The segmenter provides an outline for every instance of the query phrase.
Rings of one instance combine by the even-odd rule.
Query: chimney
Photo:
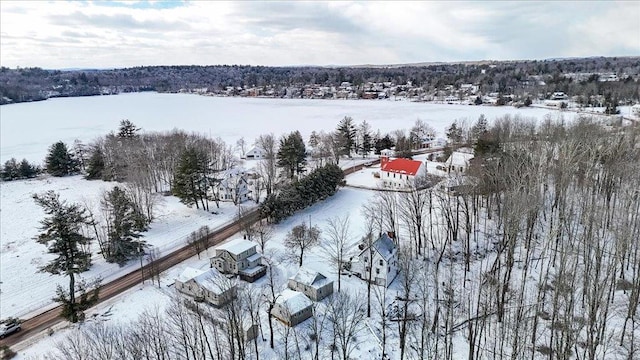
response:
[[[380,161],[381,168],[383,168],[389,160],[388,156],[381,156]]]

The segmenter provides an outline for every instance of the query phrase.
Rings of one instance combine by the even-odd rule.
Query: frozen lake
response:
[[[76,138],[86,143],[117,129],[120,120],[127,118],[146,131],[162,131],[177,128],[219,137],[232,144],[243,136],[249,145],[260,134],[273,133],[277,136],[298,129],[306,140],[313,130],[333,130],[344,116],[351,116],[357,124],[366,119],[374,131],[380,129],[382,133],[402,128],[409,129],[416,119],[420,118],[435,128],[442,138],[445,129],[454,119],[467,119],[471,124],[483,113],[490,121],[505,114],[518,114],[540,120],[546,115],[558,116],[559,112],[547,109],[437,104],[384,100],[325,100],[213,97],[184,94],[135,93],[110,96],[59,98],[38,102],[7,105],[0,106],[0,163],[12,157],[24,158],[37,163],[43,162],[49,146],[60,139],[70,146]],[[573,113],[564,113],[572,118]]]

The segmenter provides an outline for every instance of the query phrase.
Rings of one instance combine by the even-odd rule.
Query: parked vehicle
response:
[[[18,319],[8,319],[1,322],[0,323],[0,338],[3,338],[21,330],[21,321]]]

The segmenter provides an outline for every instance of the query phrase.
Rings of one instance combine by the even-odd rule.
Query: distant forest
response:
[[[287,89],[291,87],[299,88],[310,85],[338,86],[347,81],[355,88],[363,88],[368,83],[409,84],[427,93],[435,93],[444,89],[459,88],[463,84],[475,84],[482,94],[495,93],[537,97],[554,92],[563,92],[571,96],[593,96],[606,94],[620,100],[622,104],[636,102],[640,99],[640,57],[593,57],[570,59],[518,61],[491,61],[472,63],[394,66],[350,67],[275,67],[232,65],[200,66],[146,66],[130,68],[105,70],[47,70],[39,68],[0,68],[0,104],[4,104],[43,100],[53,97],[87,96],[147,91],[172,92],[202,90],[214,94],[230,88],[270,88],[272,97],[304,97],[303,91],[291,96]],[[615,80],[603,81],[603,76],[614,76]]]

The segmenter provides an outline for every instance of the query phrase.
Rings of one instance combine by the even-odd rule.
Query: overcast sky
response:
[[[640,1],[609,1],[487,2],[481,1],[461,2],[226,2],[186,1],[50,1],[1,1],[0,5],[0,65],[9,67],[79,68],[107,68],[152,65],[198,64],[301,65],[349,65],[481,60],[534,59],[593,56],[640,56]]]

